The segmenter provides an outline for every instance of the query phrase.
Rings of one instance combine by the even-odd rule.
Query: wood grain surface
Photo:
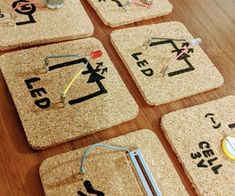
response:
[[[170,0],[174,7],[173,11],[170,15],[121,27],[117,29],[142,25],[147,24],[154,24],[169,21],[179,21],[183,22],[192,34],[203,39],[201,46],[224,77],[225,81],[224,85],[218,89],[167,104],[157,107],[153,107],[146,104],[127,70],[115,51],[110,42],[109,35],[114,29],[105,26],[86,0],[82,0],[82,3],[85,8],[95,27],[94,37],[98,38],[103,44],[116,68],[133,96],[140,107],[140,111],[136,119],[131,121],[83,138],[70,142],[42,151],[35,151],[30,148],[26,140],[22,126],[13,102],[1,73],[0,74],[0,174],[0,196],[11,195],[23,195],[36,196],[43,195],[43,191],[40,180],[38,171],[40,163],[45,159],[51,156],[55,155],[118,136],[138,129],[147,128],[153,130],[157,135],[161,141],[190,195],[196,195],[194,188],[193,188],[176,156],[165,137],[159,125],[161,117],[165,114],[175,110],[180,109],[202,103],[231,94],[235,94],[235,57],[234,53],[235,49],[235,0]]]

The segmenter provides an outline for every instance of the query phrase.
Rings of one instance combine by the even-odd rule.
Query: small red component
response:
[[[98,50],[90,52],[90,55],[91,59],[95,59],[101,57],[102,55],[102,51]]]

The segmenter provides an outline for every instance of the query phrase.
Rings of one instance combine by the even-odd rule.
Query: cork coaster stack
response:
[[[126,0],[88,0],[88,1],[94,9],[105,24],[111,27],[115,27],[140,21],[149,19],[169,14],[172,10],[172,6],[169,2],[168,0],[153,0],[153,2],[150,8],[143,7],[132,4],[130,4],[125,10],[124,7],[128,1]]]
[[[185,169],[188,176],[192,182],[199,195],[234,195],[235,189],[235,111],[235,96],[228,96],[223,98],[206,103],[201,105],[195,106],[167,114],[162,119],[162,127],[178,157]]]
[[[84,162],[85,172],[81,174],[80,169],[81,159],[84,152],[87,148],[83,148],[49,158],[42,163],[40,167],[40,175],[45,194],[48,196],[57,195],[90,195],[87,193],[95,193],[98,195],[146,195],[139,178],[130,159],[126,153],[97,147],[86,157],[86,162]],[[159,188],[163,196],[164,195],[173,195],[176,193],[181,196],[188,195],[175,169],[160,142],[155,134],[149,130],[142,130],[122,136],[107,141],[103,144],[125,147],[129,148],[131,150],[139,149],[141,152]],[[93,191],[90,190],[92,186]]]
[[[41,149],[74,139],[127,121],[135,118],[138,112],[138,106],[122,81],[100,42],[94,38],[85,39],[40,47],[5,54],[0,58],[1,70],[19,114],[22,123],[30,146],[36,149]],[[85,64],[86,67],[72,86],[63,104],[61,101],[61,95],[65,87],[79,69],[84,68]],[[44,60],[47,55],[54,55],[57,54],[80,54],[82,57],[77,57],[50,59],[47,72],[44,68]],[[98,49],[104,54],[96,59],[89,59],[81,54],[86,54]]]
[[[184,46],[189,44],[189,41],[194,39],[188,31],[186,27],[181,23],[177,22],[168,22],[166,23],[137,27],[121,30],[114,31],[111,35],[111,41],[139,88],[147,103],[151,105],[158,105],[181,99],[187,97],[203,92],[219,87],[223,84],[223,78],[200,46],[195,47],[186,54],[182,55],[175,63],[174,65],[171,65],[172,58],[180,54],[184,50]],[[166,65],[170,65],[164,76],[161,72]]]
[[[39,4],[27,4],[19,7],[19,4],[28,2],[30,1],[24,0],[5,0],[0,2],[0,7],[1,13],[3,17],[0,17],[0,50],[5,50],[20,47],[60,41],[87,37],[93,35],[93,26],[84,9],[81,4],[80,0],[70,0],[64,2],[64,7],[61,9],[52,10],[45,7],[40,9]],[[10,15],[11,11],[15,19],[12,23],[11,21]],[[32,2],[43,2],[40,0],[35,0]]]

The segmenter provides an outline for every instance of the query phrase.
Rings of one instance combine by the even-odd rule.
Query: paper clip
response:
[[[138,149],[130,152],[129,151],[129,156],[133,164],[143,186],[148,196],[162,196],[161,192],[155,181],[155,180],[147,164],[142,155],[141,151]]]
[[[164,78],[165,76],[167,71],[170,66],[175,64],[178,59],[184,54],[188,52],[189,50],[198,45],[203,41],[199,38],[195,38],[197,39],[194,39],[190,41],[189,42],[188,46],[184,47],[184,50],[179,54],[175,57],[173,55],[172,59],[171,57],[168,63],[167,62],[167,66],[166,64],[161,71],[161,72]]]
[[[131,151],[126,147],[114,146],[103,144],[93,144],[95,145],[91,145],[84,153],[81,159],[80,169],[80,173],[83,174],[85,173],[84,165],[85,159],[90,153],[94,148],[99,147],[105,148],[110,150],[119,151],[123,151],[127,153],[139,178],[144,189],[148,196],[162,196],[161,192],[157,184],[156,183],[154,178],[145,160],[144,159],[142,154],[140,150],[139,149]]]
[[[89,58],[83,67],[76,72],[74,76],[68,83],[63,91],[61,95],[61,102],[63,102],[64,103],[67,96],[67,94],[69,90],[78,77],[81,75],[82,71],[86,68],[88,64],[91,59],[95,59],[101,57],[102,55],[102,51],[98,50],[97,51],[93,51],[88,54],[82,54],[84,55],[78,54],[72,54],[54,55],[48,55],[44,60],[44,69],[45,69],[47,73],[48,71],[49,59],[56,58],[65,58],[70,57],[68,58],[75,57],[84,57],[88,56]]]
[[[128,7],[132,4],[137,6],[141,6],[147,8],[151,8],[152,2],[151,4],[152,0],[127,0],[127,1],[123,7],[124,10],[126,11]]]

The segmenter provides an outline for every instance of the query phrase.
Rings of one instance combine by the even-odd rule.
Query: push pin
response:
[[[76,72],[74,76],[69,83],[68,83],[63,92],[61,95],[61,101],[64,105],[65,107],[65,100],[67,96],[67,94],[69,90],[78,77],[80,76],[83,71],[87,66],[90,60],[93,60],[102,56],[102,51],[98,50],[97,51],[93,51],[91,52],[87,55],[81,55],[84,56],[89,56],[89,58],[85,64],[81,69]],[[70,57],[73,56],[75,55],[70,55]]]
[[[127,0],[127,1],[123,7],[124,10],[126,11],[128,7],[132,4],[136,5],[137,6],[141,6],[146,8],[150,8],[152,4],[153,3],[149,3],[153,1],[151,0]]]
[[[228,136],[226,137],[222,140],[222,145],[221,143],[223,152],[225,155],[225,156],[231,160],[235,161],[235,137]]]
[[[49,9],[58,9],[63,7],[64,5],[64,0],[43,0],[45,4],[46,4]]]
[[[187,43],[186,44],[186,48],[185,46],[183,50],[182,48],[182,52],[175,57],[173,57],[167,65],[165,65],[161,71],[161,72],[163,76],[164,78],[169,67],[170,66],[175,64],[176,63],[176,59],[177,60],[184,54],[188,52],[194,48],[192,47],[194,47],[200,44],[203,41],[199,38],[196,38],[192,40]]]

